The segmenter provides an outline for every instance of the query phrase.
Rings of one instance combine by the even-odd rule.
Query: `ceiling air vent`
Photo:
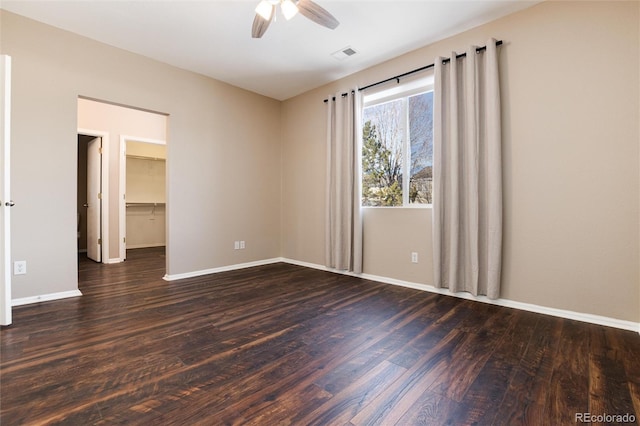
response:
[[[347,58],[356,54],[357,53],[353,48],[349,47],[345,47],[345,48],[339,50],[331,54],[335,59],[339,60],[343,60]]]

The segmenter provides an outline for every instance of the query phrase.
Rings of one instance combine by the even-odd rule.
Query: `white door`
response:
[[[10,197],[10,105],[11,57],[4,55],[0,55],[0,325],[8,325],[12,323],[11,300],[11,250],[10,227],[10,207],[14,204]]]
[[[87,159],[87,202],[86,206],[87,210],[87,257],[97,262],[102,262],[101,236],[101,204],[102,200],[101,187],[101,138],[98,137],[88,142]]]

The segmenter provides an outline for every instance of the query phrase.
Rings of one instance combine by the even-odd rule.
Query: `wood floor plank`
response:
[[[555,424],[568,424],[575,421],[575,413],[587,413],[589,406],[589,372],[588,368],[589,356],[589,337],[588,326],[571,320],[563,320],[560,339],[562,343],[559,347],[555,357],[553,371],[550,384],[545,403],[546,416]]]
[[[401,417],[420,396],[425,388],[435,381],[438,376],[443,373],[450,361],[450,353],[459,345],[469,338],[468,334],[454,329],[432,348],[397,380],[392,383],[389,387],[356,415],[351,421],[354,425],[395,424],[394,418]],[[403,404],[401,410],[394,410],[399,404]]]
[[[78,263],[81,297],[14,308],[14,324],[0,330],[0,424],[6,425],[219,424],[434,425],[449,424],[534,425],[574,423],[574,412],[629,411],[637,418],[640,412],[640,335],[633,333],[509,309],[281,263],[170,282],[164,281],[164,252],[162,248],[131,250],[125,263],[101,266],[82,257]]]
[[[492,356],[486,362],[460,402],[459,408],[455,413],[451,413],[451,418],[454,424],[504,424],[501,419],[496,419],[496,413],[505,394],[508,390],[509,382],[515,368],[513,364],[504,360],[498,356]]]
[[[557,347],[552,328],[547,328],[557,321],[545,322],[540,320],[547,318],[542,315],[519,311],[515,317],[500,346],[496,347],[492,356],[500,362],[508,363],[512,368],[511,376],[507,381],[508,387],[504,394],[501,403],[493,405],[493,424],[518,425],[534,425],[543,424],[543,405],[539,403],[547,389],[551,374],[552,358]],[[557,328],[558,337],[561,329]]]
[[[323,425],[331,423],[338,424],[346,424],[388,386],[397,380],[407,370],[401,367],[387,361],[382,361],[373,368],[336,394],[329,400],[312,412],[300,420],[299,424],[312,425]]]
[[[504,333],[497,333],[489,332],[490,328],[486,328],[486,325],[492,323],[489,319],[483,323],[482,332],[470,334],[472,337],[464,344],[455,348],[451,354],[451,360],[464,360],[464,362],[452,362],[448,368],[430,384],[427,390],[436,393],[440,393],[457,402],[461,402],[471,385],[482,371],[484,371],[484,365],[491,356],[496,346],[500,344],[504,337]],[[499,316],[497,311],[492,317]]]

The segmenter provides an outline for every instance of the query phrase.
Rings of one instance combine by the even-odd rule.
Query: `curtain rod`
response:
[[[400,79],[408,76],[434,67],[436,64],[431,64],[412,70],[396,76],[370,84],[358,89],[358,91],[363,91],[376,86],[384,84],[391,81],[395,80],[400,84]],[[486,50],[486,46],[476,48],[476,54]],[[466,52],[456,55],[456,59],[466,57]],[[503,44],[502,40],[496,41],[496,46],[499,46]],[[450,62],[450,58],[445,58],[442,64]],[[348,93],[343,93],[342,97],[348,96]],[[323,101],[328,103],[328,98]],[[331,99],[335,101],[335,96]],[[350,92],[354,94],[354,91]]]

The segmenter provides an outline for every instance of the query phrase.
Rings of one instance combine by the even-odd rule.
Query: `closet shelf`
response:
[[[126,207],[135,207],[160,206],[164,206],[167,204],[163,202],[132,202],[130,203],[126,203]]]
[[[143,156],[135,155],[131,155],[127,154],[126,157],[126,158],[130,159],[134,159],[152,161],[166,161],[166,159],[165,158],[153,157]]]

